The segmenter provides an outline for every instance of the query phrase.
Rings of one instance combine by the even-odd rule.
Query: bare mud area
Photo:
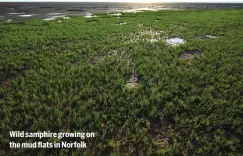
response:
[[[182,53],[180,57],[182,59],[189,59],[194,58],[194,57],[199,55],[203,53],[201,50],[195,49],[191,49],[193,50],[187,50]]]

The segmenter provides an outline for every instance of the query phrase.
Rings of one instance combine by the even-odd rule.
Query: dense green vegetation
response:
[[[0,130],[1,134],[0,141],[1,147],[0,152],[5,155],[102,155],[241,155],[243,151],[243,40],[243,10],[191,10],[132,13],[125,13],[119,18],[104,14],[97,14],[98,18],[86,18],[79,16],[73,16],[70,20],[54,21],[33,20],[8,23],[0,20]],[[9,137],[9,130],[65,132],[95,132],[97,137],[86,140],[88,149],[9,149],[9,141],[21,142],[25,141],[32,142],[37,139],[14,139]],[[185,43],[177,46],[172,46],[165,43],[165,38],[180,37],[185,39]],[[205,35],[212,35],[218,38],[206,38]],[[158,40],[154,42],[148,41],[154,38]],[[135,84],[129,86],[127,82]]]

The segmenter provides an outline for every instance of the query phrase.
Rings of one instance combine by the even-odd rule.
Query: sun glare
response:
[[[135,0],[129,1],[131,0],[127,0],[122,2],[128,2],[141,3],[163,3],[159,0]]]

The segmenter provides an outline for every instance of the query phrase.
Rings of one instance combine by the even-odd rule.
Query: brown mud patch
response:
[[[2,82],[2,87],[4,88],[8,88],[8,85],[9,87],[12,82],[12,80],[10,79],[8,79]]]
[[[164,121],[159,120],[161,119],[155,119],[151,121],[150,120],[150,125],[148,131],[149,135],[152,140],[153,143],[156,148],[161,149],[168,148],[170,144],[174,143],[173,142],[172,131],[173,131],[171,127]]]
[[[109,50],[101,53],[97,55],[92,57],[90,63],[94,65],[105,60],[105,59],[110,58],[117,56],[118,56],[122,57],[124,53],[124,51],[120,51],[116,49],[111,49],[113,50]]]
[[[183,52],[180,56],[181,59],[190,59],[194,58],[194,57],[199,55],[203,53],[201,50],[195,49],[190,49],[192,50],[187,50]]]
[[[136,73],[132,73],[128,78],[126,83],[126,87],[129,88],[133,88],[137,87],[139,83],[139,79],[137,74]]]
[[[14,71],[10,71],[5,69],[1,69],[0,72],[0,88],[8,88],[12,83],[14,78],[15,78],[22,75],[23,74],[25,70],[27,70],[28,67],[26,66],[25,68],[20,70]]]

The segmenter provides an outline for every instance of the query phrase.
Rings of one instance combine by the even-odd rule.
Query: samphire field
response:
[[[197,155],[242,155],[243,149],[243,9],[225,9],[223,10],[168,10],[152,12],[148,11],[137,13],[124,13],[118,16],[101,13],[94,14],[98,17],[88,18],[70,15],[70,19],[59,18],[55,20],[46,21],[39,19],[12,22],[0,21],[0,133],[1,155],[93,155],[181,155],[186,156]],[[10,130],[32,132],[40,132],[44,131],[57,132],[94,132],[96,137],[87,139],[87,148],[41,149],[12,149],[8,146],[10,141],[19,142],[33,142],[39,140],[35,138],[10,138],[9,134]],[[79,138],[67,138],[63,139],[49,138],[43,138],[43,142],[65,141],[70,142],[83,140]],[[180,39],[180,44],[172,44],[170,38]]]

